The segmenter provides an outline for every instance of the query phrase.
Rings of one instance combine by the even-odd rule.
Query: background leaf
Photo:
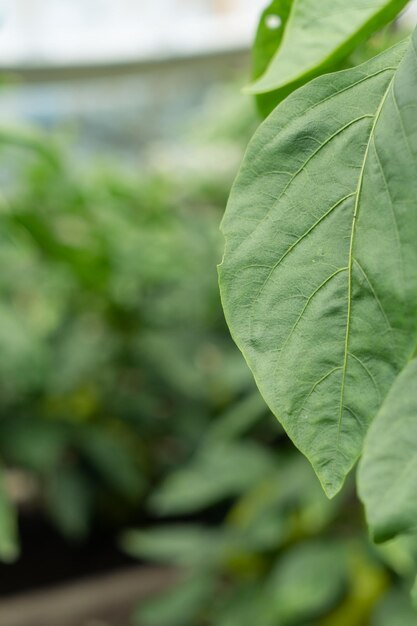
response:
[[[232,549],[236,547],[237,541],[232,537],[218,530],[190,524],[184,524],[167,527],[157,527],[144,531],[130,531],[125,533],[123,537],[123,546],[129,554],[157,562],[168,563],[174,565],[209,569],[225,559]]]
[[[238,495],[272,473],[276,468],[273,455],[253,442],[242,442],[233,444],[227,443],[212,445],[201,450],[195,459],[188,465],[171,474],[151,499],[151,507],[162,515],[191,513],[232,496]]]
[[[393,591],[386,596],[381,602],[377,608],[371,623],[371,626],[391,626],[395,623],[395,626],[415,626],[417,619],[417,614],[408,603],[406,594],[399,591]]]
[[[195,622],[195,616],[201,611],[201,607],[209,601],[215,591],[215,581],[203,573],[196,576],[188,576],[173,588],[164,593],[148,599],[137,609],[136,616],[138,626],[192,626]]]
[[[14,507],[11,503],[6,493],[2,480],[0,486],[0,560],[7,562],[15,561],[19,555],[19,544],[17,536],[17,520],[16,511]]]
[[[273,599],[271,606],[276,621],[283,624],[304,623],[304,620],[311,619],[327,612],[332,605],[340,599],[347,587],[346,556],[341,548],[330,541],[326,543],[314,542],[302,544],[290,551],[281,560],[268,582],[267,592]]]

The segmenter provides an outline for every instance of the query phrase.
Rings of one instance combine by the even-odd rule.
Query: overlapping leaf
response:
[[[417,359],[414,359],[404,370],[395,382],[372,425],[367,436],[359,473],[359,484],[360,494],[365,504],[369,524],[376,540],[386,540],[400,533],[417,531]]]
[[[266,65],[266,69],[248,89],[249,93],[260,94],[283,89],[292,84],[299,84],[332,67],[351,52],[357,44],[376,30],[392,20],[409,0],[352,0],[348,3],[344,0],[288,0],[274,0],[262,16],[255,46],[255,75],[258,76]],[[271,20],[271,15],[276,15],[276,21]],[[267,59],[268,54],[271,60],[267,66]]]
[[[417,221],[415,217],[417,209],[417,63],[415,34],[411,41],[395,47],[358,68],[319,78],[290,96],[259,129],[251,143],[229,201],[222,228],[227,242],[224,258],[219,270],[223,305],[232,334],[251,367],[263,396],[296,444],[311,461],[328,495],[336,494],[361,451],[366,430],[394,380],[412,354],[417,334]]]
[[[293,0],[272,0],[261,16],[252,50],[252,76],[255,81],[263,76],[276,52],[281,44],[293,3]],[[256,98],[258,108],[261,115],[265,117],[272,111],[276,104],[292,91],[293,89],[286,90],[283,88],[279,90],[266,93],[258,94]]]

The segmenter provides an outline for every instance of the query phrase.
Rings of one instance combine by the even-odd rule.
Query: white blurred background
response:
[[[78,143],[86,146],[88,150],[111,146],[112,151],[142,148],[151,140],[175,140],[181,136],[187,122],[201,111],[210,92],[237,79],[241,84],[248,78],[250,65],[248,53],[265,0],[0,0],[0,67],[5,83],[0,90],[0,124],[27,123],[55,130],[72,129]]]
[[[166,57],[247,46],[252,36],[260,10],[266,5],[265,0],[119,0],[21,0],[1,0],[0,5],[0,64],[71,64]]]
[[[79,144],[91,150],[111,147],[112,151],[139,151],[151,140],[167,140],[176,142],[183,136],[185,125],[203,109],[208,99],[219,100],[222,84],[237,94],[242,84],[249,79],[250,69],[249,51],[261,10],[268,4],[268,0],[0,0],[0,70],[3,79],[0,91],[0,124],[27,123],[54,130],[70,129]],[[408,20],[417,20],[417,3],[413,2],[406,14]]]
[[[71,64],[125,61],[205,53],[211,51],[247,47],[251,41],[260,11],[268,4],[266,0],[26,0],[0,0],[0,66],[8,65]],[[416,11],[414,6],[409,13],[415,19]]]

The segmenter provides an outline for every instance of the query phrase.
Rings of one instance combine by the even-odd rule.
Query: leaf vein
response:
[[[353,258],[353,262],[355,262],[367,282],[369,287],[380,310],[384,318],[389,329],[393,332],[393,327],[392,327],[388,317],[382,304],[369,278],[362,266],[356,258]]]
[[[285,347],[299,323],[303,316],[308,306],[320,290],[327,284],[336,276],[340,273],[348,270],[348,267],[344,267],[338,269],[329,276],[309,295],[306,301],[293,326],[287,336],[278,352],[281,352]]]
[[[274,203],[269,208],[265,214],[251,233],[241,241],[234,251],[235,255],[241,247],[247,242],[247,239],[252,238],[255,234],[260,226],[266,221],[271,213],[276,207],[278,203],[285,194],[296,179],[305,169],[309,162],[316,157],[318,153],[322,150],[334,139],[346,130],[355,124],[364,120],[373,118],[374,116],[370,114],[366,114],[364,115],[349,121],[348,123],[338,129],[333,133],[315,150],[309,156],[291,176],[291,177],[282,190]]]
[[[375,378],[372,373],[362,360],[356,355],[350,352],[349,351],[349,356],[356,360],[361,366],[367,374],[372,382],[378,394],[379,401],[380,399],[381,401],[381,396],[380,391]]]
[[[365,167],[369,154],[371,142],[373,140],[376,126],[390,89],[393,83],[394,77],[392,77],[383,96],[375,114],[364,156],[358,182],[356,193],[356,199],[352,221],[351,235],[350,235],[348,283],[347,314],[344,355],[342,370],[343,370],[340,396],[339,415],[337,432],[336,447],[335,451],[337,455],[340,451],[340,438],[343,416],[343,410],[348,361],[351,323],[352,295],[353,254],[357,220],[363,184]]]

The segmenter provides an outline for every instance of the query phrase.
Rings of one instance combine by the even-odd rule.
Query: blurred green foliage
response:
[[[182,571],[177,584],[165,593],[156,595],[138,609],[137,623],[143,626],[302,626],[379,626],[398,624],[410,626],[416,623],[417,615],[411,608],[408,592],[417,568],[417,541],[415,537],[404,538],[379,547],[372,545],[365,533],[363,515],[351,483],[345,493],[330,502],[324,495],[310,466],[279,432],[273,440],[266,436],[272,417],[262,414],[246,433],[238,433],[226,443],[219,444],[212,435],[227,418],[221,418],[209,429],[194,456],[187,464],[171,473],[153,494],[149,502],[153,512],[160,515],[160,524],[124,533],[122,544],[127,552],[152,562],[168,564]],[[211,519],[214,504],[222,509],[221,524]]]
[[[223,247],[218,228],[237,161],[255,122],[250,110],[229,100],[220,108],[217,93],[213,99],[215,115],[194,130],[197,155],[184,170],[175,154],[173,171],[142,166],[133,172],[116,164],[94,166],[78,163],[66,144],[28,132],[0,132],[0,159],[3,165],[0,204],[0,260],[5,270],[0,277],[0,457],[5,469],[21,468],[35,480],[41,505],[65,535],[83,539],[95,518],[121,527],[146,510],[150,526],[124,533],[122,543],[126,551],[139,558],[180,568],[178,584],[138,608],[138,622],[143,626],[413,626],[417,623],[407,593],[417,562],[417,542],[413,537],[376,548],[365,537],[362,511],[351,487],[332,502],[326,499],[308,463],[295,451],[255,389],[251,377],[226,328],[219,301],[216,267]],[[0,493],[0,555],[11,560],[17,553],[14,512],[3,489]]]
[[[273,418],[262,410],[256,392],[233,406],[226,415],[220,416],[207,427],[190,461],[169,474],[155,489],[148,502],[149,509],[160,518],[159,525],[124,533],[122,546],[131,554],[152,562],[170,564],[183,573],[176,584],[164,594],[157,595],[137,609],[137,623],[143,626],[400,626],[417,625],[417,613],[411,608],[409,593],[417,568],[417,537],[408,537],[377,547],[367,538],[362,509],[357,500],[352,480],[343,494],[331,501],[327,500],[310,466],[289,443],[276,423],[273,433],[269,427]],[[358,50],[349,63],[359,62],[393,43],[399,34],[386,31]]]
[[[216,267],[222,250],[218,226],[230,179],[227,174],[213,185],[204,174],[195,173],[188,186],[170,174],[153,171],[133,171],[113,166],[85,167],[78,165],[67,145],[27,132],[0,133],[0,158],[4,164],[0,210],[0,260],[5,269],[0,279],[0,456],[5,466],[26,469],[36,480],[41,500],[55,523],[70,537],[84,537],[94,516],[120,524],[138,511],[155,483],[172,467],[184,462],[211,421],[253,392],[253,384],[226,331],[219,302]],[[256,411],[265,405],[256,397]]]

